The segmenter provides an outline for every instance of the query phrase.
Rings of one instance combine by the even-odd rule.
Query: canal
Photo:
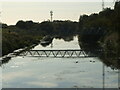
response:
[[[23,57],[22,56],[18,56],[13,58],[7,63],[2,65],[2,88],[104,88],[102,87],[109,88],[118,88],[118,70],[113,69],[104,65],[98,57],[82,58],[63,58],[43,57],[31,57],[27,56]],[[51,45],[51,44],[45,47],[38,45],[34,48],[33,47],[34,50],[47,49],[78,49],[80,48],[77,37],[73,37],[75,38],[71,41],[67,42],[62,39],[53,39],[52,46]],[[75,62],[78,61],[78,63]]]

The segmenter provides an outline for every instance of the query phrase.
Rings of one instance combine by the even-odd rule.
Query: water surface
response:
[[[12,58],[8,63],[4,64],[3,63],[2,70],[3,79],[2,86],[4,88],[77,88],[75,87],[82,88],[104,88],[102,87],[109,88],[117,88],[118,86],[118,70],[114,70],[109,67],[105,66],[100,60],[100,59],[96,57],[86,58],[65,58],[41,57],[26,57],[28,56],[23,57],[17,56],[19,57]],[[69,42],[65,42],[64,40],[54,39],[53,42],[53,47],[51,48],[51,45],[47,46],[48,47],[43,47],[40,45],[36,46],[33,50],[48,49],[79,49],[78,40],[76,36],[73,41]],[[103,76],[103,72],[105,75],[106,76]],[[103,68],[105,68],[104,71],[103,70]],[[78,63],[75,62],[78,61]]]

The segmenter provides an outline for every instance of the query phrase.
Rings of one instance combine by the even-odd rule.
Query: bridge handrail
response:
[[[50,49],[51,50],[46,49],[48,50],[28,50],[31,51],[84,51],[81,49],[55,49],[57,50],[53,49],[54,50]]]
[[[44,49],[40,50],[27,50],[30,51],[85,51],[87,50],[77,49]],[[97,49],[99,50],[92,50],[95,51],[100,51],[105,52],[102,50]]]

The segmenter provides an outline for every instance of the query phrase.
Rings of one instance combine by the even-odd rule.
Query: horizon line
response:
[[[102,0],[0,0],[2,2],[102,2]],[[103,2],[113,2],[114,4],[114,0],[106,0]]]

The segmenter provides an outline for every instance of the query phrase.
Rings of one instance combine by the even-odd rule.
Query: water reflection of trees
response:
[[[54,38],[57,39],[62,39],[67,42],[73,41],[74,39],[74,35],[68,36],[63,36],[55,35],[57,36],[52,36],[50,37],[55,37],[51,40],[47,40],[49,41],[45,43],[41,43],[42,46],[45,47],[50,45],[51,44],[52,44]]]
[[[111,67],[113,69],[119,69],[120,67],[120,62],[118,54],[118,52],[113,52],[113,50],[111,50],[111,49],[107,47],[108,48],[102,48],[100,44],[97,42],[90,40],[86,39],[89,38],[91,37],[88,37],[84,39],[86,40],[80,39],[80,36],[78,37],[80,48],[86,52],[89,56],[95,56],[99,57],[102,62],[107,66]],[[57,36],[57,35],[53,37],[56,39],[63,39],[63,40],[68,42],[74,40],[73,37],[74,39],[74,35],[68,36]],[[52,43],[52,42],[48,44],[46,44],[46,46]],[[95,37],[93,36],[92,36],[93,38]]]
[[[54,38],[59,39],[63,39],[65,41],[69,42],[74,40],[73,37],[75,36],[72,35],[70,36],[57,36]]]
[[[120,60],[117,52],[111,52],[113,51],[107,48],[107,49],[102,48],[99,43],[88,42],[84,42],[80,40],[80,36],[78,39],[79,39],[79,44],[81,49],[83,50],[91,56],[95,56],[99,57],[102,62],[107,66],[111,67],[113,69],[120,69]]]

